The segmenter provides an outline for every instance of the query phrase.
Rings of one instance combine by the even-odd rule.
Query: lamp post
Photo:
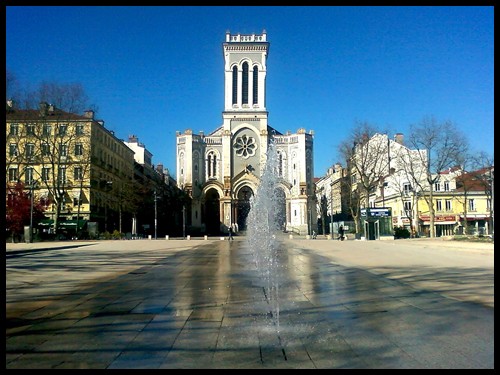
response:
[[[29,237],[29,243],[33,243],[33,216],[34,196],[34,190],[36,183],[35,181],[31,180],[31,184],[30,189],[31,190],[30,197],[30,218]]]
[[[157,193],[155,189],[154,192],[154,205],[155,210],[154,227],[154,233],[155,241],[157,238]]]
[[[185,205],[183,205],[183,236],[184,240],[186,238],[185,233]]]
[[[312,211],[310,206],[309,208],[309,235],[313,234],[312,233]]]
[[[105,231],[108,231],[108,210],[109,200],[109,196],[106,195],[106,201],[104,206],[105,210],[105,218],[104,227]],[[105,191],[107,192],[111,191],[113,182],[114,181],[100,180],[104,182],[105,187]]]

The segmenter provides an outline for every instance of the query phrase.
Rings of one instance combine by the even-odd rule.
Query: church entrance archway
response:
[[[205,198],[205,221],[206,233],[209,235],[216,235],[220,234],[220,197],[216,189],[211,189],[206,192]]]
[[[247,186],[243,186],[239,191],[237,197],[237,201],[235,205],[236,209],[236,216],[237,220],[236,221],[238,225],[239,230],[246,230],[247,224],[247,219],[250,209],[250,199],[254,194],[251,188]]]

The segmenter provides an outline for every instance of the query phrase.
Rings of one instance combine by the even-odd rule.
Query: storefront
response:
[[[436,237],[447,236],[451,236],[455,234],[457,226],[459,225],[456,215],[435,215],[434,219],[435,233]],[[430,215],[419,216],[421,223],[422,231],[425,236],[430,236]]]
[[[483,235],[490,234],[489,227],[489,217],[485,215],[473,214],[467,214],[467,234],[474,235]],[[464,215],[459,215],[460,219],[460,226],[458,229],[458,234],[465,234],[465,224]]]

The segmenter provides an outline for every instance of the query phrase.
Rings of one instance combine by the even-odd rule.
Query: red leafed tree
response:
[[[30,210],[31,206],[30,191],[25,189],[24,183],[19,182],[12,188],[9,191],[6,202],[6,229],[10,231],[13,239],[17,236],[19,236],[23,233],[24,227],[30,225]],[[45,217],[43,213],[44,209],[42,202],[38,201],[33,201],[33,224]]]

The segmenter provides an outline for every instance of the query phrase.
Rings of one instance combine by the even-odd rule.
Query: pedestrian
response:
[[[231,226],[228,229],[228,241],[230,240],[234,240],[233,237],[233,230]]]
[[[344,240],[344,229],[342,225],[340,226],[338,231],[339,235],[338,239],[342,241]]]

